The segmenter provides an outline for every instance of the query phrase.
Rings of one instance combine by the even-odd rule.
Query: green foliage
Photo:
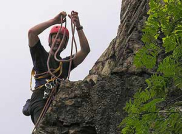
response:
[[[165,48],[166,53],[172,51],[176,48],[177,43],[176,42],[175,36],[167,36],[169,37],[163,38],[163,45]]]
[[[153,96],[161,97],[164,98],[166,94],[165,91],[167,84],[168,80],[165,78],[161,76],[156,75],[152,75],[151,78],[147,79],[146,81],[148,85],[148,89],[153,92]]]
[[[176,67],[177,67],[179,66],[175,63],[175,59],[174,58],[170,58],[173,56],[169,56],[164,59],[163,60],[159,65],[158,67],[158,71],[164,74],[163,75],[163,76],[170,77],[176,76],[175,75]]]
[[[156,64],[156,58],[158,54],[160,49],[156,45],[151,43],[152,44],[146,45],[141,49],[139,51],[134,58],[134,64],[138,67],[140,67],[145,66],[145,67],[150,69],[154,67]]]
[[[129,100],[126,104],[124,109],[129,115],[125,118],[124,118],[120,125],[122,128],[121,133],[126,134],[178,134],[182,133],[182,113],[179,108],[174,105],[160,107],[160,104],[166,101],[165,99],[170,90],[172,86],[174,90],[182,87],[182,0],[163,0],[163,2],[160,0],[150,0],[149,4],[150,8],[148,12],[149,16],[144,28],[143,31],[142,41],[144,42],[145,46],[138,51],[134,58],[134,64],[138,67],[155,70],[155,73],[148,79],[146,79],[147,87],[146,89],[140,89],[135,93],[134,98]],[[163,33],[162,40],[162,45],[157,42],[158,38],[162,32]],[[161,54],[163,54],[163,59],[159,58]]]

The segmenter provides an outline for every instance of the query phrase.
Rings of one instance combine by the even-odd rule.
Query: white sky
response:
[[[52,18],[62,11],[65,11],[70,14],[72,10],[79,12],[80,21],[88,40],[90,45],[91,51],[89,55],[82,64],[77,67],[71,74],[71,80],[78,80],[82,79],[87,75],[92,67],[96,61],[108,46],[112,39],[116,37],[117,31],[120,21],[120,16],[121,0],[46,0],[6,0],[0,3],[0,15],[1,19],[0,26],[0,43],[1,41],[0,64],[1,62],[0,70],[1,78],[0,76],[1,86],[0,109],[0,134],[30,134],[33,128],[33,125],[30,118],[23,115],[21,111],[26,99],[30,98],[32,92],[29,90],[30,74],[32,66],[32,62],[29,51],[27,33],[29,29],[33,26],[37,24],[48,20]],[[48,35],[50,28],[40,35],[41,42],[48,51],[47,43],[48,39]],[[65,52],[60,56],[64,57],[69,55],[69,47]],[[70,26],[70,21],[67,21],[68,29]],[[76,38],[78,39],[77,33]],[[78,46],[79,44],[77,40]]]

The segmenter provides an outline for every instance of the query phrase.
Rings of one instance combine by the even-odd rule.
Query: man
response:
[[[53,25],[58,24],[62,22],[64,23],[67,15],[66,12],[60,12],[59,14],[52,19],[49,20],[39,24],[31,28],[28,33],[28,37],[30,50],[33,62],[34,68],[33,66],[34,71],[35,69],[36,75],[44,73],[48,71],[47,64],[48,55],[49,55],[41,44],[40,40],[38,36],[40,34],[46,29]],[[37,121],[46,102],[46,99],[44,99],[44,92],[46,88],[45,86],[46,80],[51,78],[50,74],[45,78],[35,79],[35,89],[36,89],[33,93],[31,97],[30,104],[30,112],[33,123],[35,124]],[[76,27],[80,43],[80,46],[81,50],[76,53],[72,62],[71,66],[71,70],[78,66],[86,57],[90,51],[90,48],[86,37],[83,31],[83,27],[80,24],[78,13],[73,11],[71,15],[69,15],[73,22]],[[60,53],[66,48],[68,41],[69,37],[69,33],[67,29],[63,27],[62,28],[60,34],[59,34],[57,39],[55,38],[57,33],[59,30],[60,26],[54,26],[51,30],[49,37],[49,46],[51,47],[52,44],[55,40],[55,44],[52,52],[51,53],[51,57],[49,65],[51,70],[55,70],[59,67],[60,63],[54,59],[54,54],[58,48],[59,45],[63,38],[63,34],[65,33],[66,38],[63,42],[63,44],[58,53],[57,57],[61,60]],[[66,79],[68,75],[69,66],[69,62],[62,62],[62,73],[60,74],[56,74],[55,72],[55,75],[62,79]],[[66,59],[70,59],[70,57],[67,57],[62,60]]]

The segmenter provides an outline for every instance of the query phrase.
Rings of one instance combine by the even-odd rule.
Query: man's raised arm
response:
[[[63,19],[62,22],[65,22],[66,12],[62,12],[60,13],[55,17],[54,18],[39,24],[33,27],[28,31],[28,35],[29,45],[31,47],[35,46],[35,45],[39,40],[39,39],[38,35],[44,31],[46,29],[51,26],[55,24],[60,24],[61,22],[61,15]]]

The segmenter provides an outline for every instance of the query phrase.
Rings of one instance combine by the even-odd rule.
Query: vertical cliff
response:
[[[53,103],[49,109],[48,112],[35,133],[38,134],[120,134],[120,128],[117,127],[125,116],[123,109],[127,100],[132,97],[136,90],[146,86],[145,79],[149,77],[150,73],[145,70],[137,69],[133,64],[133,58],[135,54],[142,45],[141,38],[142,34],[141,30],[147,18],[148,2],[147,0],[122,0],[121,7],[120,22],[121,22],[118,28],[117,36],[112,40],[109,46],[98,60],[90,71],[88,76],[82,81],[74,82],[63,82],[57,95]]]

